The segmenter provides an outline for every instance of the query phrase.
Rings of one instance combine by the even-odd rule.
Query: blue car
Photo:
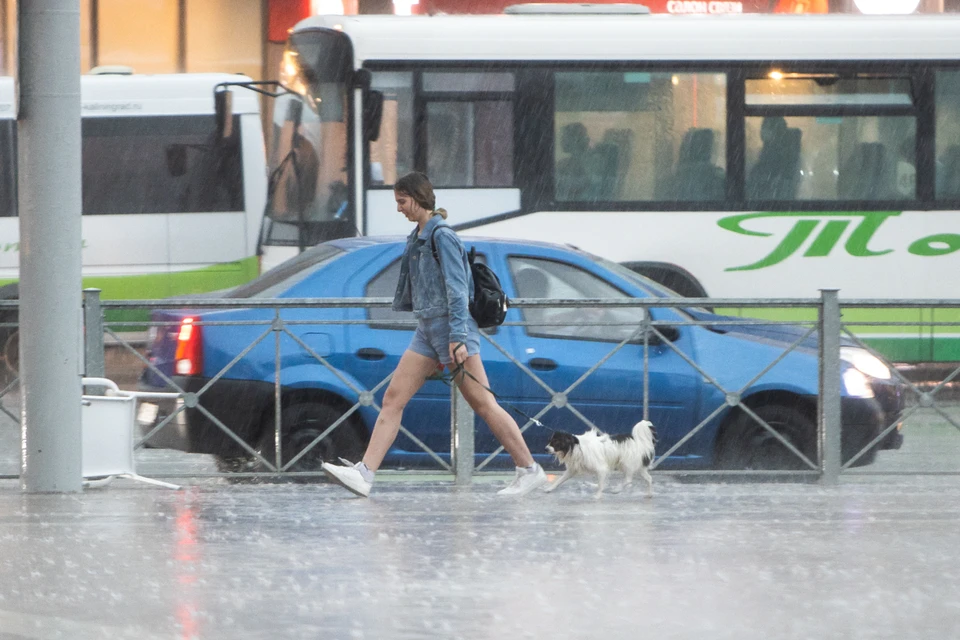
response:
[[[802,469],[810,467],[750,414],[758,415],[812,462],[817,460],[818,367],[815,336],[803,342],[758,379],[753,380],[806,331],[798,327],[744,327],[698,308],[609,306],[588,308],[540,307],[510,308],[506,324],[488,332],[481,353],[494,390],[505,403],[531,416],[539,414],[544,426],[530,425],[524,436],[540,462],[549,462],[544,449],[552,429],[578,433],[593,425],[611,433],[626,433],[643,415],[645,361],[649,369],[649,413],[658,433],[659,468]],[[158,370],[186,391],[202,394],[149,439],[147,444],[216,455],[224,469],[258,468],[240,440],[272,462],[275,458],[276,366],[275,334],[268,329],[276,311],[268,307],[211,310],[166,310],[154,312],[153,321],[166,323],[156,331],[147,368],[141,378],[141,389],[155,391],[170,390]],[[316,470],[323,460],[359,459],[368,441],[388,377],[412,338],[412,315],[385,308],[291,308],[280,311],[287,331],[280,338],[282,460],[297,460],[288,470]],[[545,243],[466,238],[465,243],[499,275],[510,298],[587,299],[669,298],[677,294],[625,267],[572,248]],[[225,297],[244,300],[393,297],[404,239],[360,237],[322,243],[251,282],[228,292]],[[898,422],[903,406],[901,388],[883,363],[864,349],[842,347],[842,457],[857,465],[871,463],[878,449],[899,446],[898,433],[874,442],[886,428]],[[405,410],[403,427],[443,459],[450,459],[450,388],[441,379],[428,381]],[[402,432],[385,464],[404,467],[436,466],[436,460]],[[478,464],[499,448],[488,428],[478,420],[475,445]],[[174,409],[161,404],[142,426],[146,434]],[[648,333],[649,354],[644,359],[644,336],[639,333],[646,312],[660,333]],[[510,460],[502,453],[490,460],[490,467],[505,467]],[[317,438],[345,414],[346,418],[318,442]],[[516,413],[520,426],[528,421]],[[214,415],[230,432],[210,418]]]

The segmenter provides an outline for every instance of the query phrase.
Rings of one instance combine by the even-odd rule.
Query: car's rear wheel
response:
[[[281,452],[284,466],[296,457],[342,415],[341,411],[334,407],[319,402],[307,401],[284,407],[281,413]],[[299,472],[310,471],[320,471],[322,462],[336,461],[341,457],[354,461],[361,459],[366,446],[366,440],[361,436],[362,430],[354,421],[347,419],[300,457],[287,471]],[[275,459],[275,437],[274,420],[272,415],[267,418],[259,448],[261,454],[272,463]]]
[[[722,469],[735,470],[810,470],[809,466],[773,434],[746,412],[738,411],[721,434],[717,454],[717,466]],[[816,463],[816,422],[803,408],[778,404],[769,404],[751,408],[754,412],[809,459]]]

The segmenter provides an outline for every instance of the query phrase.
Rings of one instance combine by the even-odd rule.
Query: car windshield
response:
[[[233,290],[226,295],[227,298],[271,298],[302,280],[316,269],[327,264],[331,261],[344,254],[343,250],[328,244],[321,244],[302,253],[270,270],[254,280]]]

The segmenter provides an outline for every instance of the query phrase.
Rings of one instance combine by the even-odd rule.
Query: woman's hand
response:
[[[467,359],[468,355],[467,348],[463,342],[452,343],[449,344],[449,351],[452,363],[455,365],[460,365]]]

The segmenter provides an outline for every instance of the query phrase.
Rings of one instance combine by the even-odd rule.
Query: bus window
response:
[[[509,187],[513,185],[513,92],[515,84],[514,74],[509,72],[481,72],[477,71],[447,72],[423,72],[422,93],[426,103],[426,140],[425,159],[426,171],[435,187]]]
[[[226,141],[215,141],[213,116],[169,116],[84,118],[82,122],[83,215],[235,211],[244,210],[240,136]],[[233,130],[240,132],[239,116],[235,116]]]
[[[514,74],[510,72],[482,72],[476,71],[458,72],[441,72],[424,72],[422,81],[423,91],[427,93],[512,93],[515,88]]]
[[[747,79],[745,103],[748,107],[778,105],[790,106],[803,105],[839,106],[844,105],[891,105],[910,106],[912,102],[910,90],[910,79],[902,77],[863,76],[859,77],[841,77],[835,74],[792,74],[781,71],[772,71],[766,77]]]
[[[377,71],[372,74],[372,89],[382,91],[384,98],[379,139],[370,143],[370,176],[372,185],[393,185],[397,178],[413,170],[414,166],[414,148],[413,135],[414,123],[413,74],[409,72],[395,72]]]
[[[560,202],[639,201],[648,200],[723,200],[725,195],[726,79],[725,74],[603,71],[555,73],[555,197]]]
[[[960,200],[960,71],[952,70],[936,71],[935,81],[936,91],[936,142],[935,146],[936,162],[936,198],[946,200]]]
[[[748,201],[834,200],[911,200],[916,198],[916,118],[912,113],[910,78],[864,74],[850,77],[824,73],[809,74],[774,71],[764,76],[746,80],[746,196]],[[863,113],[875,108],[877,115]]]
[[[813,117],[751,116],[746,118],[747,171],[746,176],[746,194],[748,201],[809,200],[892,200],[914,199],[916,195],[915,148],[915,119],[911,116],[827,116]]]
[[[512,103],[508,101],[477,100],[466,102],[430,101],[427,105],[427,173],[436,187],[498,187],[513,186],[513,120]]]

